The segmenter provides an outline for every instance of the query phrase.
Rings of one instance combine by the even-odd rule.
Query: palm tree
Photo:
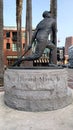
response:
[[[31,41],[32,33],[32,0],[26,0],[26,44],[29,45]]]
[[[21,54],[22,56],[22,45],[21,42],[22,44],[21,34],[21,30],[22,24],[21,26],[22,20],[22,6],[23,0],[16,0],[16,16],[17,30],[17,50],[18,58]]]
[[[57,21],[57,0],[50,0],[50,8],[53,18],[55,18]]]
[[[26,0],[26,36],[25,41],[27,46],[31,43],[32,33],[32,0]],[[32,66],[32,60],[31,62],[27,61],[27,63],[26,61],[24,65],[27,66],[28,63],[28,66]],[[30,55],[31,54],[31,50],[27,53]]]
[[[50,10],[53,17],[54,18],[56,19],[56,31],[57,29],[57,0],[50,0]],[[52,55],[52,59],[53,63],[57,64],[57,33],[56,35],[56,44],[55,42],[56,48],[53,50]]]
[[[4,72],[4,68],[3,55],[4,57],[3,50],[3,0],[0,0],[0,82],[3,83]]]

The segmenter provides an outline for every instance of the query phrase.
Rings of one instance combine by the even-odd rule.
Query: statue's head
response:
[[[44,11],[42,15],[44,18],[49,17],[51,17],[51,11]]]

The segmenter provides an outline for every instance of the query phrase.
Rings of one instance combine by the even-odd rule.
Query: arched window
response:
[[[10,49],[10,43],[7,43],[6,45],[6,49]]]

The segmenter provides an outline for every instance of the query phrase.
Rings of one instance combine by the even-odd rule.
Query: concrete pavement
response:
[[[41,112],[28,112],[15,110],[10,108],[4,104],[4,92],[0,92],[0,130],[73,130],[73,103],[70,105],[64,108],[53,111]],[[73,94],[73,89],[72,92]]]

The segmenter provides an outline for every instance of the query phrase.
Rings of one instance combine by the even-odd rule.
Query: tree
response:
[[[32,0],[26,0],[26,44],[29,45],[31,41],[32,35]]]
[[[17,30],[17,53],[19,58],[22,54],[22,45],[21,42],[22,44],[21,33],[22,24],[21,26],[22,20],[22,8],[23,0],[16,0],[16,16]]]
[[[56,23],[56,31],[57,29],[57,0],[50,0],[50,10],[53,17],[54,19],[55,17]],[[57,33],[56,36],[56,41],[55,45],[56,43],[56,48],[53,50],[52,55],[52,59],[53,63],[57,64]]]
[[[3,0],[0,0],[0,82],[3,83],[4,71],[4,64],[3,60],[4,56],[3,49]]]
[[[26,0],[26,36],[25,41],[27,46],[31,43],[32,33],[32,0]],[[31,62],[27,61],[26,61],[24,65],[26,66],[29,65],[27,66],[32,66],[33,62],[32,64],[32,60]],[[31,54],[31,50],[26,54],[28,55],[29,54],[30,55]]]
[[[53,18],[55,18],[57,21],[57,0],[50,0],[50,8]]]

